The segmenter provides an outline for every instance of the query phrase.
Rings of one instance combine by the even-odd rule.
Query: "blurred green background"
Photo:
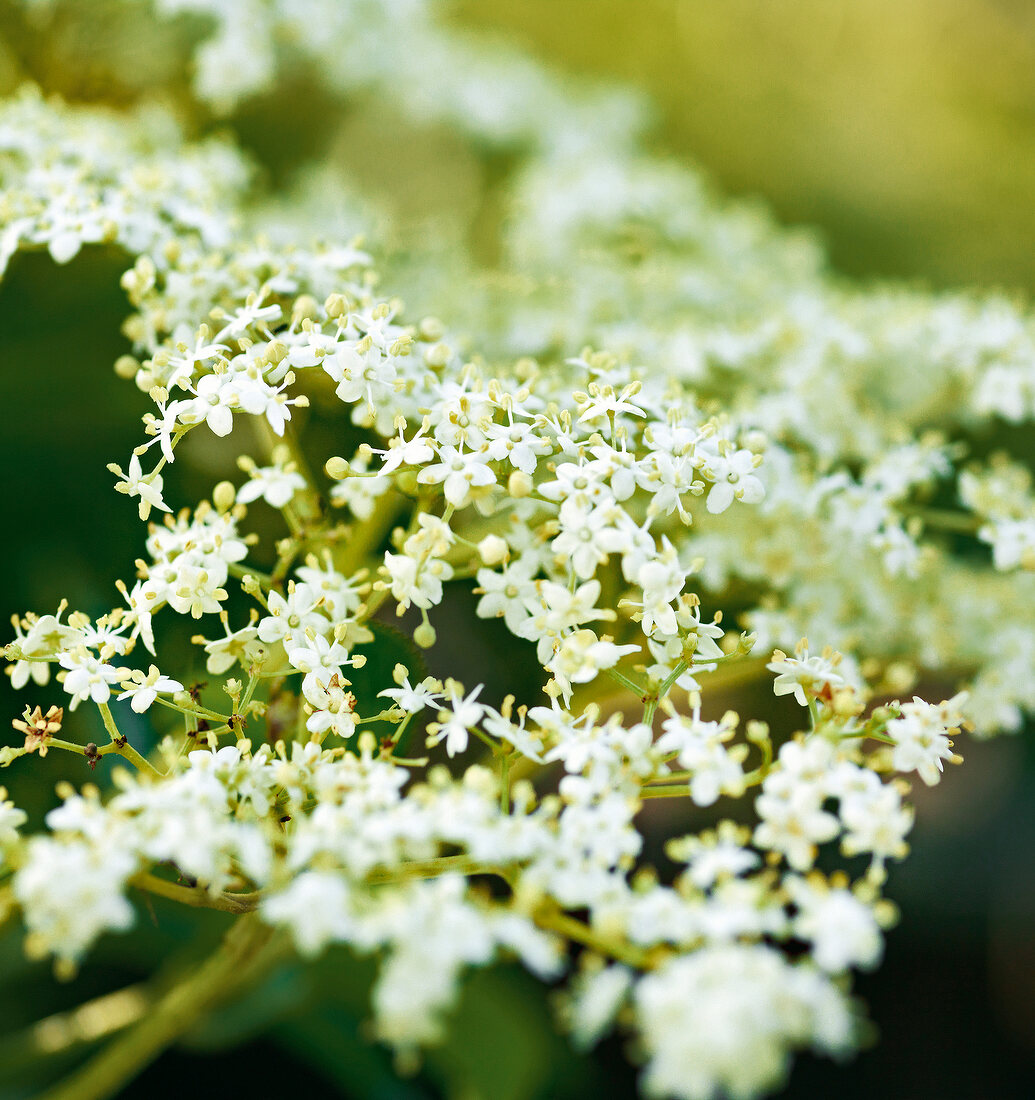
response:
[[[621,79],[648,90],[660,110],[659,148],[701,163],[729,193],[763,196],[783,221],[821,228],[837,270],[861,276],[918,278],[940,286],[974,283],[1031,289],[1035,284],[1035,5],[1026,0],[766,0],[558,0],[526,0],[510,5],[487,0],[457,0],[457,14],[473,24],[494,28],[571,71]]]
[[[1027,0],[526,0],[454,0],[454,19],[463,26],[494,31],[567,71],[630,82],[650,92],[658,107],[655,151],[700,164],[729,194],[762,197],[784,221],[818,228],[839,271],[864,279],[906,278],[937,287],[973,284],[1030,292],[1035,286],[1035,7]],[[992,1100],[1035,1095],[1035,733],[962,747],[967,761],[932,792],[921,791],[911,859],[893,872],[889,893],[904,910],[881,971],[858,982],[880,1031],[880,1043],[845,1069],[801,1058],[784,1095]],[[124,461],[138,437],[145,398],[113,375],[110,363],[126,348],[117,328],[127,309],[116,282],[126,257],[92,248],[64,269],[37,255],[17,258],[0,290],[0,384],[3,540],[0,544],[3,613],[52,609],[61,597],[94,614],[105,609],[143,544],[133,506],[113,493],[106,462]],[[632,1095],[634,1079],[617,1041],[578,1059],[550,1034],[544,995],[524,976],[508,971],[474,979],[446,1047],[417,1078],[397,1082],[388,1055],[361,1042],[366,968],[330,957],[315,968],[278,971],[236,1016],[233,1012],[167,1055],[126,1092],[126,1096],[274,1094],[302,1083],[306,1096],[547,1098]],[[364,183],[388,203],[396,236],[430,214],[466,220],[476,215],[489,172],[449,135],[382,130],[368,116],[342,116],[303,79],[283,97],[244,105],[230,122],[277,180],[289,151],[298,152],[297,110],[325,121],[300,137],[303,153],[327,147],[334,126],[384,142],[383,155],[362,166]],[[146,977],[158,958],[212,941],[220,925],[157,903],[133,937],[107,939],[74,986],[55,986],[45,966],[22,961],[17,935],[0,940],[0,1065],[15,1065],[21,1026],[92,995]],[[30,77],[73,98],[133,99],[135,75],[90,68],[91,33],[101,42],[119,29],[99,16],[90,31],[55,28],[48,49],[0,3],[0,90]],[[52,757],[0,776],[38,816],[53,800],[53,784],[68,768]],[[200,457],[169,481],[180,503],[215,481]],[[16,696],[3,684],[4,722],[26,703],[58,702],[56,689]],[[147,76],[183,89],[183,70],[170,63]],[[32,1096],[10,1078],[0,1097]],[[339,134],[335,147],[345,159],[351,143]]]

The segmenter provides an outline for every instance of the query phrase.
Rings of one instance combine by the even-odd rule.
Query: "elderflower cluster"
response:
[[[433,4],[275,0],[154,0],[155,15],[206,14],[195,63],[197,95],[219,111],[277,84],[279,65],[311,64],[335,96],[383,95],[414,124],[447,124],[469,142],[512,151],[516,166],[501,188],[500,272],[482,270],[462,239],[385,256],[386,282],[419,308],[381,291],[371,254],[353,237],[316,238],[327,208],[261,195],[233,141],[187,142],[158,107],[119,112],[61,104],[28,90],[0,105],[0,167],[6,183],[0,273],[17,250],[46,248],[57,263],[98,242],[124,249],[132,351],[116,368],[150,398],[138,448],[109,467],[145,522],[141,554],[110,612],[19,615],[6,654],[13,686],[36,693],[15,727],[26,743],[0,750],[0,765],[56,749],[79,755],[112,789],[66,784],[42,834],[22,835],[25,815],[0,793],[4,905],[21,915],[28,950],[71,972],[101,935],[129,928],[141,893],[212,908],[288,940],[304,958],[341,944],[379,961],[371,1006],[376,1037],[405,1053],[438,1040],[465,971],[508,957],[561,988],[560,1024],[585,1048],[615,1028],[636,1038],[649,1096],[753,1096],[778,1086],[796,1049],[845,1054],[861,1031],[850,973],[877,965],[895,910],[882,894],[887,864],[908,854],[910,777],[938,784],[959,728],[1013,729],[1035,705],[1031,474],[1015,455],[969,465],[969,440],[992,423],[1035,418],[1035,323],[1005,302],[900,290],[852,291],[828,278],[814,244],[711,195],[692,171],[652,159],[640,147],[642,116],[634,96],[569,86],[516,53],[475,43],[435,21]],[[539,668],[541,690],[524,699],[473,682],[464,666],[430,676],[423,655],[451,625],[443,606],[460,586],[474,595],[470,607]],[[658,797],[716,808],[709,828],[669,840],[670,882],[644,860],[641,810]],[[725,684],[771,675],[773,690],[801,707],[792,736],[713,704]],[[207,500],[181,500],[174,469],[199,437],[224,441],[231,458]],[[167,662],[161,639],[187,617],[207,684]],[[946,701],[899,700],[923,670],[964,678],[969,688]],[[111,741],[81,744],[61,724],[80,705],[96,707]],[[146,757],[129,741],[124,705],[151,718],[161,741]],[[842,650],[784,652],[806,633]],[[279,526],[271,549],[259,536],[271,509]],[[315,414],[333,420],[334,434],[309,432]],[[82,4],[59,0],[35,8],[81,13]]]

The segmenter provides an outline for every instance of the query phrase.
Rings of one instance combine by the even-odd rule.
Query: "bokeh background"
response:
[[[937,288],[977,284],[1029,297],[1035,286],[1035,5],[1025,0],[585,0],[454,0],[452,17],[462,26],[493,32],[568,72],[632,83],[656,103],[655,151],[700,165],[727,194],[760,198],[786,223],[817,228],[838,271],[862,281],[905,279]],[[893,872],[889,893],[904,911],[879,972],[857,983],[879,1029],[879,1042],[844,1068],[801,1057],[783,1095],[997,1100],[1035,1095],[1035,728],[1017,736],[960,745],[967,761],[932,792],[920,791],[912,858]],[[127,309],[117,281],[126,257],[89,248],[71,265],[57,269],[45,256],[19,256],[0,290],[0,481],[2,613],[51,609],[63,595],[88,612],[105,610],[143,541],[134,510],[113,493],[106,462],[129,455],[147,399],[112,374],[111,362],[127,348],[117,331]],[[579,1058],[550,1033],[544,993],[517,972],[499,971],[472,979],[446,1045],[415,1078],[397,1080],[388,1055],[362,1043],[366,967],[330,957],[316,969],[279,971],[237,1012],[228,1012],[161,1059],[124,1096],[275,1094],[300,1085],[309,1097],[577,1097],[633,1095],[634,1079],[617,1041]],[[228,120],[276,183],[293,156],[328,152],[344,161],[360,141],[381,153],[350,167],[385,204],[384,238],[398,241],[435,218],[477,223],[493,174],[447,134],[387,125],[374,104],[343,113],[302,76],[275,100],[248,101]],[[35,1019],[149,975],[157,958],[195,951],[219,934],[219,918],[186,917],[158,902],[134,936],[107,939],[74,986],[57,986],[45,965],[25,962],[16,932],[0,940],[0,1098],[31,1096],[34,1085],[21,1071],[22,1029]],[[30,78],[73,99],[132,102],[144,77],[91,62],[113,35],[145,33],[122,15],[48,27],[46,36],[0,2],[0,93]],[[38,818],[54,800],[53,785],[68,766],[52,756],[1,777]],[[172,98],[187,95],[184,62],[175,58],[140,58]],[[204,452],[177,473],[180,500],[204,493],[214,481]],[[0,707],[3,722],[51,695],[16,697],[4,683]],[[487,658],[486,677],[501,676],[506,657]],[[83,708],[79,737],[97,737]]]

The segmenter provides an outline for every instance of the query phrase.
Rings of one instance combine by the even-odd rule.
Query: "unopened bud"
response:
[[[516,499],[527,497],[533,491],[534,483],[530,475],[520,470],[515,470],[511,474],[508,480],[508,491],[510,495]]]
[[[432,317],[427,317],[420,322],[418,330],[421,339],[427,341],[437,341],[441,339],[444,334],[444,326],[438,318]]]
[[[747,722],[745,728],[745,734],[748,741],[757,744],[763,743],[769,740],[770,732],[768,724],[762,721],[753,719]]]
[[[294,323],[298,323],[304,319],[314,320],[319,317],[320,307],[319,303],[310,295],[303,294],[297,298],[294,304],[292,312],[292,319]]]
[[[249,594],[254,595],[261,593],[262,589],[261,583],[256,577],[251,574],[245,574],[241,579],[241,586],[243,591]]]
[[[372,755],[377,749],[377,742],[376,737],[371,730],[365,730],[360,735],[357,742],[357,746],[361,754],[368,755]]]
[[[114,370],[118,377],[126,380],[130,380],[134,379],[141,368],[139,361],[132,356],[128,355],[122,355],[114,362]]]
[[[337,319],[348,315],[349,311],[349,306],[347,298],[343,295],[339,293],[333,293],[325,300],[325,309],[330,319]]]
[[[287,355],[289,350],[286,344],[282,341],[275,339],[268,344],[265,353],[265,357],[268,363],[272,365],[279,365]]]
[[[328,476],[334,480],[339,481],[348,477],[351,468],[349,462],[343,458],[338,456],[332,456],[326,463],[324,469]]]
[[[437,343],[428,349],[425,353],[425,360],[429,366],[436,367],[441,367],[446,365],[452,356],[452,352],[448,345],[441,343]]]
[[[504,539],[497,535],[490,534],[484,537],[478,544],[477,548],[482,561],[488,566],[493,566],[504,562],[509,555],[509,548]]]
[[[236,500],[236,490],[234,486],[230,481],[224,480],[217,484],[214,489],[212,496],[213,502],[218,512],[223,513],[227,512],[234,504]]]

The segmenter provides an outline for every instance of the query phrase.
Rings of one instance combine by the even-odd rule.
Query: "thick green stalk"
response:
[[[217,951],[199,967],[161,996],[150,1012],[72,1074],[42,1096],[39,1100],[104,1100],[115,1095],[178,1038],[220,1004],[232,998],[256,974],[274,931],[260,921],[256,913],[240,917],[229,931]]]

